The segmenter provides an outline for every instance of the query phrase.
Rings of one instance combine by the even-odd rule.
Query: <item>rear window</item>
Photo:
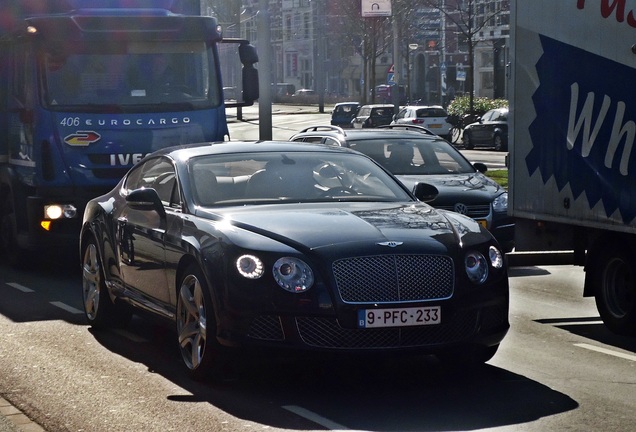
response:
[[[436,108],[421,108],[423,109],[419,109],[416,111],[416,115],[418,118],[439,117],[447,117],[448,115],[446,111],[442,109]]]
[[[388,116],[392,115],[392,110],[388,108],[374,108],[372,111],[372,116],[382,117],[384,116]]]

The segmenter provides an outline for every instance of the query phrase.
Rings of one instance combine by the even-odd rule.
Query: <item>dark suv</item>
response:
[[[355,128],[372,128],[384,125],[388,125],[392,122],[394,113],[394,105],[388,104],[374,104],[372,105],[365,105],[361,107],[352,122],[352,126]]]
[[[430,184],[431,198],[428,203],[434,207],[464,214],[492,232],[506,252],[510,252],[514,247],[514,219],[507,215],[508,193],[499,184],[483,174],[488,168],[482,163],[471,164],[454,146],[425,128],[411,125],[391,125],[372,129],[359,130],[351,129],[346,131],[341,128],[333,126],[315,126],[304,129],[290,138],[291,141],[300,141],[348,147],[368,155],[394,175],[408,187],[413,190],[418,183]]]

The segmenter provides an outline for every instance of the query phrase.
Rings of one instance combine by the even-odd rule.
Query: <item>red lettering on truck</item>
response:
[[[627,17],[627,24],[632,27],[636,28],[636,17],[633,10],[627,11],[626,2],[628,0],[601,0],[600,5],[602,18],[609,18],[614,12],[617,22],[623,23]],[[578,0],[577,5],[577,9],[584,9],[585,7],[586,0]]]

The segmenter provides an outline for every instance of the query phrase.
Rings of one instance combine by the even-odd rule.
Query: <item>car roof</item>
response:
[[[207,155],[216,155],[240,153],[267,152],[288,152],[292,151],[305,152],[350,152],[349,149],[315,143],[302,143],[283,141],[226,141],[222,142],[208,142],[182,145],[164,148],[153,153],[149,156],[166,155],[176,160],[186,160],[195,157]]]
[[[440,109],[445,110],[443,106],[437,105],[408,105],[403,107],[403,108],[420,109],[424,108],[435,109]]]
[[[367,105],[363,105],[362,108],[381,108],[394,107],[394,105],[392,104],[369,104]]]
[[[385,135],[390,136],[390,138],[408,138],[431,139],[443,139],[424,128],[411,125],[392,125],[388,127],[383,127],[364,129],[349,129],[345,130],[336,126],[326,125],[316,125],[304,129],[290,137],[290,140],[296,138],[306,136],[319,136],[323,137],[327,136],[332,137],[341,141],[368,139],[376,139]]]

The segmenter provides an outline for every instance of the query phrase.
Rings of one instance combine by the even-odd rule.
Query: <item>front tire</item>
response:
[[[464,148],[470,150],[474,148],[474,143],[473,145],[472,141],[470,137],[470,134],[465,131],[464,130],[463,136],[463,140]]]
[[[184,363],[187,368],[192,379],[199,380],[210,378],[215,380],[220,379],[227,364],[222,348],[216,339],[216,325],[211,294],[203,275],[198,266],[193,264],[186,269],[179,285],[179,290],[177,298],[177,304],[176,325],[179,349]]]
[[[87,241],[82,253],[82,289],[84,310],[87,322],[94,328],[99,329],[118,327],[125,327],[129,322],[132,316],[132,312],[123,306],[115,305],[111,299],[105,284],[105,278],[98,250],[97,243],[93,237]]]
[[[633,255],[630,251],[619,248],[607,248],[600,256],[602,257],[598,267],[594,274],[595,299],[598,311],[605,325],[614,333],[624,335],[636,335],[636,275],[633,265]]]
[[[495,151],[504,151],[506,150],[506,146],[504,142],[503,138],[498,132],[496,135],[495,133],[493,140],[493,144]]]

